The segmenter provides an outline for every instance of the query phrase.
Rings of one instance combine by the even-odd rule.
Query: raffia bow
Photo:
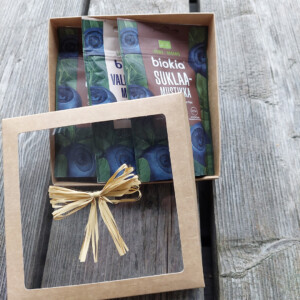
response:
[[[104,222],[106,225],[120,255],[124,255],[129,250],[121,236],[114,218],[109,209],[107,203],[116,204],[126,202],[133,202],[138,201],[141,197],[141,193],[139,189],[140,181],[138,180],[138,176],[133,174],[133,168],[123,164],[112,176],[107,182],[101,191],[91,192],[85,192],[73,190],[67,188],[52,186],[49,187],[49,192],[50,202],[53,208],[55,209],[52,214],[54,220],[60,220],[91,204],[89,218],[85,230],[85,237],[81,249],[79,257],[80,262],[85,262],[90,242],[91,240],[94,259],[94,263],[98,261],[98,239],[99,241],[97,214],[97,203]],[[122,199],[120,200],[110,199],[107,197],[122,197],[123,195],[138,193],[136,198]]]

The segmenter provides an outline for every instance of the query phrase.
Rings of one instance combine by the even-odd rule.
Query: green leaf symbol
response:
[[[151,144],[149,144],[146,140],[141,138],[137,136],[135,136],[135,140],[136,146],[139,150],[143,151],[151,146]]]
[[[97,181],[100,182],[107,182],[110,177],[110,168],[108,162],[105,158],[99,158],[101,159],[97,159]]]
[[[196,78],[196,86],[198,94],[198,96],[200,99],[200,101],[201,107],[206,108],[207,108],[207,100],[206,100],[208,96],[207,93],[207,79],[199,73],[197,73]]]
[[[69,140],[66,136],[62,135],[64,134],[57,133],[56,135],[55,133],[55,142],[56,146],[60,148],[64,148],[71,144],[70,138]]]
[[[149,182],[150,180],[150,173],[151,173],[149,164],[147,160],[143,158],[139,158],[138,163],[139,178],[141,181],[142,182]]]
[[[138,54],[127,54],[123,56],[124,66],[124,70],[127,83],[128,84],[136,84],[148,88],[148,84],[147,79],[145,68],[143,60],[142,55]]]
[[[67,172],[68,164],[67,159],[64,154],[60,154],[56,156],[55,161],[55,177],[67,177]]]
[[[195,172],[195,176],[202,176],[206,175],[206,168],[201,164],[195,160],[194,161],[194,166]]]
[[[195,45],[201,42],[205,42],[207,38],[207,27],[201,26],[193,26],[190,28],[189,35],[189,49],[193,47]]]

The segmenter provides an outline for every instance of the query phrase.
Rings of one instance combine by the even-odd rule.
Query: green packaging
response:
[[[80,28],[62,27],[58,28],[59,48],[56,76],[56,110],[71,109],[88,105],[87,91],[85,85],[85,76],[82,52],[81,36],[81,32]],[[59,179],[76,179],[81,180],[85,177],[88,180],[95,180],[96,163],[94,153],[93,136],[92,127],[88,124],[81,126],[71,126],[62,128],[58,128],[55,132],[55,177]]]
[[[117,21],[88,18],[83,18],[82,23],[82,34],[84,61],[86,73],[86,78],[90,105],[101,105],[127,100],[127,93],[123,70],[123,66],[120,55],[117,27]],[[118,120],[116,121],[104,122],[93,124],[93,131],[96,160],[96,173],[98,182],[104,182],[124,163],[131,166],[136,167],[133,145],[130,120]]]

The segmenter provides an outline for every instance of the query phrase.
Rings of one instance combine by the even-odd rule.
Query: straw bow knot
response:
[[[97,204],[103,220],[106,225],[120,255],[124,255],[129,250],[120,234],[116,223],[108,207],[107,203],[116,204],[123,202],[133,202],[138,201],[141,197],[141,193],[139,189],[140,181],[138,180],[138,176],[133,174],[133,168],[123,164],[112,176],[107,182],[101,191],[87,192],[72,190],[67,188],[52,186],[49,187],[49,192],[50,202],[53,208],[55,209],[52,214],[54,220],[60,220],[74,213],[90,204],[90,212],[87,225],[85,229],[85,237],[80,251],[79,260],[85,262],[90,242],[91,242],[93,251],[94,261],[98,262],[98,244],[99,236],[98,231],[97,208]],[[137,198],[132,198],[116,200],[114,197],[120,197],[138,192]],[[113,196],[113,200],[109,198]]]
[[[96,198],[94,199],[101,197],[102,192],[101,194],[102,191],[95,191],[97,192],[92,192],[90,193],[91,197]]]

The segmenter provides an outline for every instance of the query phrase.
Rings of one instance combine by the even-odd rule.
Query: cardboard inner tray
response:
[[[208,13],[189,13],[185,14],[160,14],[138,15],[123,15],[101,16],[92,16],[93,18],[108,19],[116,19],[119,17],[131,19],[144,22],[163,23],[176,24],[197,25],[208,26],[208,43],[207,48],[208,70],[208,91],[212,133],[212,140],[214,156],[214,170],[215,174],[211,176],[195,177],[196,181],[217,179],[220,175],[220,119],[219,112],[218,89],[217,68],[216,45],[216,38],[214,14]],[[55,111],[55,96],[56,90],[55,85],[56,69],[58,54],[58,44],[57,27],[81,27],[81,17],[68,17],[64,18],[53,18],[49,20],[49,111]],[[51,159],[51,164],[52,180],[54,185],[67,186],[97,186],[105,184],[103,183],[81,182],[57,180],[54,175],[55,151],[54,135],[50,135]],[[161,183],[170,181],[159,181],[157,182],[146,182],[149,183]]]

